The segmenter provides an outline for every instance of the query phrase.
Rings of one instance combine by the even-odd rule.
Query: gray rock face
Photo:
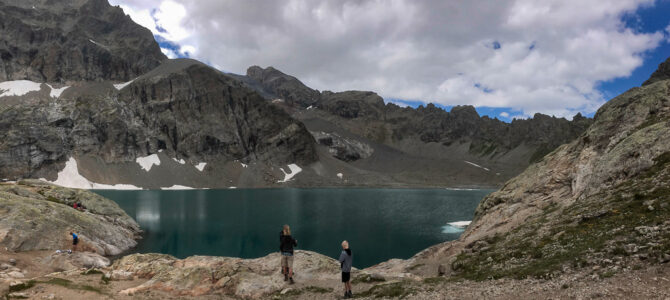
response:
[[[264,69],[257,66],[253,66],[248,68],[246,76],[260,84],[257,86],[264,90],[264,94],[270,94],[277,98],[281,98],[290,104],[302,107],[307,107],[317,102],[319,98],[319,92],[311,89],[306,86],[296,78],[285,74],[271,67]]]
[[[645,85],[651,84],[658,81],[670,79],[670,58],[669,58],[665,60],[667,61],[661,63],[656,71],[652,74],[648,80],[643,83],[643,87]]]
[[[607,193],[625,183],[642,178],[641,174],[655,165],[662,165],[665,156],[670,150],[670,92],[670,80],[664,80],[630,90],[604,104],[595,115],[595,121],[581,137],[561,147],[538,163],[530,167],[520,175],[507,182],[502,189],[486,197],[477,208],[475,221],[463,235],[467,238],[474,238],[515,227],[527,216],[537,213],[540,203],[556,202],[564,207],[579,201],[595,201],[599,199],[607,199]],[[594,212],[592,218],[603,215],[603,212]]]
[[[92,251],[102,255],[116,255],[135,246],[141,232],[139,225],[122,210],[116,203],[91,192],[63,188],[36,181],[22,181],[19,185],[0,184],[0,245],[14,251],[47,250],[70,249],[72,238],[68,235],[71,230],[79,234],[80,240],[79,249]],[[88,209],[82,212],[71,208],[74,202],[80,202]],[[85,260],[89,262],[96,260]]]
[[[301,123],[294,120],[282,110],[271,105],[253,91],[246,88],[239,82],[201,63],[191,60],[171,60],[137,79],[119,92],[110,83],[82,83],[68,89],[57,100],[45,95],[30,95],[31,101],[0,111],[0,128],[7,133],[7,138],[0,142],[0,178],[43,177],[46,168],[53,174],[54,164],[66,160],[75,153],[100,157],[107,162],[133,162],[136,158],[166,150],[175,157],[183,157],[195,161],[257,161],[269,163],[294,163],[307,164],[316,160],[313,138]]]
[[[254,66],[248,69],[246,82],[250,87],[261,91],[270,98],[275,97],[288,98],[287,103],[298,103],[298,107],[314,106],[333,115],[335,119],[329,117],[328,121],[335,123],[346,130],[374,141],[392,146],[403,140],[418,140],[424,143],[438,143],[447,146],[458,144],[469,143],[470,153],[487,157],[504,154],[517,147],[524,145],[535,150],[527,155],[525,164],[536,161],[560,145],[568,142],[581,134],[593,121],[578,114],[571,121],[539,114],[528,120],[515,120],[510,123],[479,116],[473,106],[456,106],[449,112],[430,104],[415,109],[409,108],[402,108],[394,104],[385,104],[383,99],[373,92],[357,91],[335,92],[325,91],[320,93],[307,87],[294,77],[285,74],[273,68],[264,69]]]
[[[329,152],[336,158],[348,162],[370,157],[373,153],[374,149],[368,145],[359,141],[345,138],[335,134],[320,132],[311,132],[312,134],[319,144],[323,145],[329,148]]]
[[[101,79],[127,81],[147,72],[157,66],[166,59],[149,30],[136,24],[117,7],[112,7],[104,0],[51,1],[46,0],[32,1],[2,0],[0,4],[0,81],[26,79],[39,82],[96,81]]]

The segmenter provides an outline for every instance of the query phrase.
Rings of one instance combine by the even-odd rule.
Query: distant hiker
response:
[[[351,291],[350,275],[352,266],[353,258],[352,252],[349,246],[349,244],[346,240],[341,243],[343,250],[339,258],[339,262],[341,263],[342,277],[342,281],[344,285],[344,298],[353,298],[352,289]]]
[[[77,246],[79,242],[79,239],[77,234],[73,232],[70,232],[70,236],[71,235],[73,239],[72,244],[72,252],[77,251]]]
[[[293,276],[293,263],[294,247],[297,246],[297,241],[292,237],[289,225],[284,225],[283,229],[280,233],[280,244],[281,260],[282,272],[284,275],[284,281],[290,281],[290,285],[294,283]]]

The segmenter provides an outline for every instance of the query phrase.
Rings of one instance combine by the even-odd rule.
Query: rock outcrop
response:
[[[151,70],[167,59],[161,52],[150,31],[135,23],[118,7],[112,7],[104,0],[51,1],[44,0],[33,1],[4,0],[0,2],[0,81],[25,79],[40,82],[98,81],[103,80],[128,81]]]
[[[279,266],[280,257],[277,252],[264,257],[255,259],[246,259],[223,257],[194,256],[183,259],[177,259],[169,255],[155,254],[137,254],[126,256],[114,262],[108,275],[113,278],[114,274],[150,279],[141,285],[124,290],[121,294],[132,295],[149,290],[158,290],[168,292],[174,296],[185,296],[196,297],[206,295],[223,295],[246,298],[260,298],[281,291],[286,287]],[[313,252],[305,251],[295,251],[295,268],[300,271],[295,275],[296,281],[303,282],[336,281],[339,274],[339,263],[333,259]]]
[[[74,230],[80,237],[80,244],[78,248],[95,252],[101,255],[117,255],[135,246],[141,232],[139,225],[122,210],[117,204],[110,200],[88,191],[68,189],[37,181],[26,180],[16,184],[0,184],[0,245],[14,251],[47,250],[70,249],[72,239],[69,233]],[[78,201],[86,207],[85,211],[75,210],[71,205]]]
[[[667,61],[661,63],[658,68],[650,77],[650,78],[643,83],[643,87],[645,85],[651,84],[658,81],[666,80],[670,79],[670,58],[669,58],[665,60]]]
[[[475,218],[458,241],[433,247],[419,254],[415,259],[433,259],[451,266],[452,275],[478,280],[503,277],[524,278],[528,277],[553,278],[563,273],[590,267],[594,276],[609,276],[643,262],[647,264],[661,264],[670,260],[670,96],[670,80],[660,80],[628,91],[604,104],[595,115],[593,124],[578,139],[560,147],[506,183],[502,188],[483,199],[476,210]]]
[[[290,104],[305,108],[314,104],[319,100],[320,96],[319,92],[312,89],[306,86],[295,77],[285,74],[278,70],[272,67],[268,67],[264,69],[257,66],[252,66],[247,69],[246,77],[252,80],[246,82],[249,82],[256,85],[254,87],[261,90],[261,94],[270,95],[274,98],[279,98]]]
[[[422,165],[421,159],[437,161],[446,166],[457,165],[467,161],[484,166],[498,175],[488,177],[482,174],[471,176],[462,172],[455,174],[450,173],[453,168],[440,167],[433,170],[422,168],[429,175],[424,178],[427,186],[438,184],[430,182],[430,178],[460,178],[442,184],[460,185],[479,180],[479,185],[494,185],[499,184],[517,174],[530,164],[537,161],[560,145],[568,142],[580,135],[593,121],[578,114],[571,121],[539,114],[529,119],[512,120],[511,124],[487,117],[480,117],[473,106],[455,106],[449,112],[432,104],[416,108],[402,108],[392,103],[385,104],[384,100],[374,92],[358,91],[333,92],[327,91],[321,92],[311,89],[295,78],[270,67],[265,69],[254,66],[248,69],[247,76],[238,76],[248,87],[256,90],[268,100],[292,113],[294,117],[304,122],[310,132],[323,134],[345,136],[349,141],[367,145],[377,152],[368,162],[354,165],[361,172],[381,172],[407,184],[417,175],[409,168],[399,168],[398,172],[382,167],[401,160],[414,162],[409,165]],[[325,144],[332,156],[345,162],[360,161],[347,154],[346,148],[337,149]],[[394,154],[386,155],[389,151]]]

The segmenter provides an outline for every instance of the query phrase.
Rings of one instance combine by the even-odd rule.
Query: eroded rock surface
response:
[[[72,239],[68,232],[73,231],[80,235],[80,249],[92,251],[102,255],[116,255],[135,246],[141,232],[138,224],[131,218],[114,202],[91,192],[80,190],[68,189],[36,181],[27,180],[17,184],[0,184],[0,245],[14,251],[47,250],[70,249]],[[74,210],[71,205],[77,201],[87,207],[86,211]]]

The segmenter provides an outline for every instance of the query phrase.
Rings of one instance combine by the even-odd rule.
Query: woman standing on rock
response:
[[[280,242],[281,260],[282,272],[284,275],[284,281],[290,281],[290,285],[294,283],[293,276],[293,263],[294,247],[297,246],[297,241],[292,237],[289,225],[284,225],[283,229],[280,233]]]

